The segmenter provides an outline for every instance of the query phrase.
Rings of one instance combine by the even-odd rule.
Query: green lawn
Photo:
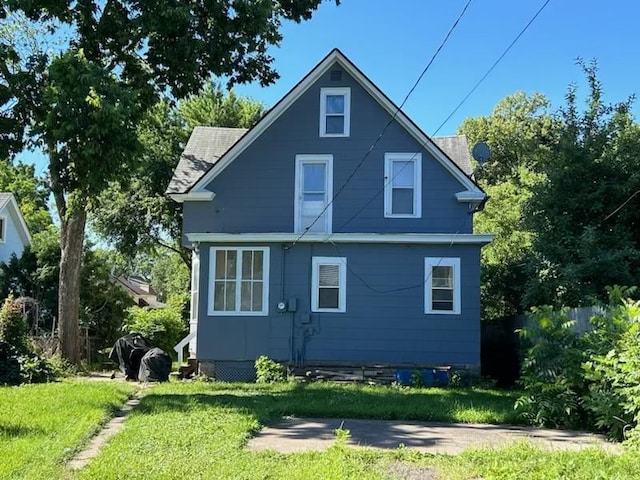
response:
[[[36,385],[28,385],[17,387],[0,387],[0,479],[47,479],[64,478],[64,461],[70,458],[114,411],[122,405],[133,390],[133,386],[117,382],[102,382],[75,381]]]
[[[389,452],[348,448],[339,441],[329,451],[286,455],[266,452],[250,452],[244,448],[247,439],[264,424],[282,415],[390,418],[499,423],[516,421],[513,411],[514,394],[493,391],[449,390],[402,390],[386,387],[341,386],[328,384],[267,386],[194,383],[188,384],[171,383],[154,387],[143,399],[140,406],[130,415],[124,428],[89,466],[78,474],[79,479],[175,479],[348,479],[421,478],[426,470],[435,469],[439,478],[467,479],[474,478],[532,478],[537,479],[560,478],[636,478],[640,468],[640,460],[630,452],[620,455],[607,454],[595,449],[574,453],[541,451],[524,442],[505,449],[472,451],[458,456],[428,455],[402,449]],[[407,477],[406,471],[414,472],[414,477]]]
[[[122,431],[112,438],[99,456],[80,472],[71,472],[64,464],[111,413],[123,403],[134,387],[120,382],[91,382],[79,380],[54,384],[0,388],[0,479],[177,479],[359,479],[422,478],[435,471],[439,479],[542,479],[555,478],[590,479],[638,478],[640,457],[632,452],[614,456],[594,449],[575,453],[541,451],[526,443],[519,443],[505,449],[472,451],[456,456],[422,454],[405,449],[390,451],[355,449],[338,440],[329,451],[286,455],[268,452],[250,452],[244,447],[248,438],[264,425],[285,415],[412,419],[466,422],[511,423],[518,421],[513,412],[514,393],[485,390],[405,389],[332,384],[232,385],[213,383],[174,383],[158,385],[147,391],[140,404],[129,416]]]

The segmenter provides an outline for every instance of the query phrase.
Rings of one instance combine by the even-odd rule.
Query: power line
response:
[[[552,0],[546,0],[543,4],[520,32],[503,52],[493,64],[455,108],[438,127],[433,133],[432,136],[436,135],[440,130],[451,118],[475,91],[479,86],[488,76],[525,32],[550,2]]]
[[[342,185],[323,209],[315,218],[311,224],[293,241],[289,248],[295,246],[297,242],[301,240],[325,213],[335,200],[346,187],[364,163],[386,132],[395,119],[397,115],[405,104],[431,66],[447,42],[449,38],[466,12],[472,0],[468,0],[462,10],[426,66],[405,97],[401,104],[397,108],[388,122],[369,149]]]

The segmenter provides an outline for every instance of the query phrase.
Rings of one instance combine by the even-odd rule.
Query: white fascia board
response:
[[[190,242],[203,243],[273,243],[286,242],[309,243],[401,243],[428,244],[489,244],[495,236],[491,234],[429,234],[413,233],[391,234],[363,233],[336,233],[330,234],[322,233],[306,234],[300,238],[300,234],[292,233],[242,233],[238,234],[222,233],[186,233],[186,237]]]
[[[169,194],[168,196],[178,203],[182,203],[185,201],[212,201],[215,197],[215,192],[205,191],[192,192],[183,194]]]
[[[466,191],[462,191],[455,194],[457,201],[461,203],[466,202],[480,202],[486,198],[486,194],[476,189],[477,190]]]
[[[10,201],[9,203],[12,207],[14,209],[15,215],[18,219],[19,224],[22,230],[23,235],[26,241],[26,246],[30,246],[32,241],[30,233],[23,216],[13,194],[11,194]]]
[[[309,88],[313,85],[332,64],[337,62],[391,115],[413,136],[416,141],[440,163],[468,190],[478,191],[477,185],[444,154],[423,131],[418,128],[382,91],[361,72],[338,50],[334,50],[305,77],[269,111],[255,127],[251,129],[202,177],[196,183],[189,191],[194,192],[200,192],[257,138],[270,126]]]

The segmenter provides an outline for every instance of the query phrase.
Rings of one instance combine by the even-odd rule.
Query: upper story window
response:
[[[350,88],[346,87],[338,88],[322,88],[320,96],[320,137],[348,137],[350,134]]]
[[[296,174],[294,216],[294,232],[330,233],[332,228],[332,206],[331,201],[333,197],[333,174],[332,169],[333,159],[332,155],[325,155],[301,154],[296,156]]]
[[[460,314],[460,301],[461,295],[460,288],[460,258],[426,257],[425,262],[425,313],[430,314]]]
[[[421,162],[422,158],[421,153],[385,153],[384,202],[384,216],[394,218],[421,218],[421,189],[422,185]]]
[[[4,243],[6,240],[6,217],[0,216],[0,243]]]
[[[208,314],[214,316],[221,315],[268,315],[269,258],[269,247],[211,247],[210,251],[209,302]]]

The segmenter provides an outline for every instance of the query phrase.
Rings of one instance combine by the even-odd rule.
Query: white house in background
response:
[[[19,258],[26,247],[31,244],[31,236],[15,198],[12,193],[0,192],[0,262],[7,262],[14,252]]]

